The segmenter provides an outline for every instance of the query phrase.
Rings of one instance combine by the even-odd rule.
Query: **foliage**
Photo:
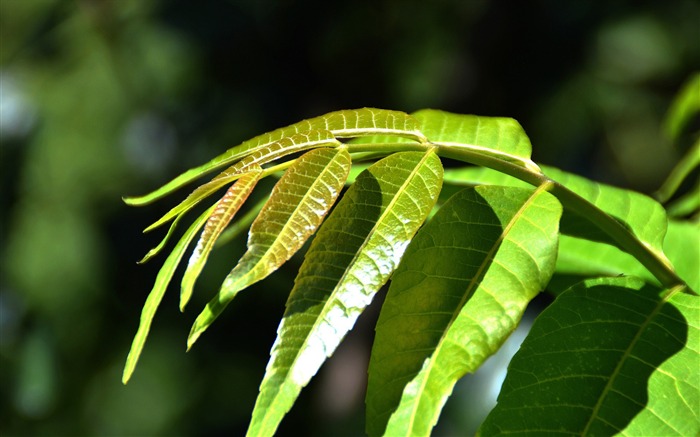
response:
[[[161,250],[183,216],[203,200],[228,185],[226,193],[193,222],[166,260],[145,305],[123,375],[124,384],[132,376],[156,310],[179,262],[198,231],[202,230],[183,276],[180,306],[183,310],[210,251],[260,180],[284,172],[258,214],[246,214],[250,226],[248,249],[193,324],[188,340],[190,348],[237,294],[284,265],[315,232],[288,299],[248,430],[250,435],[272,435],[309,381],[331,355],[382,286],[391,280],[376,328],[366,398],[366,431],[371,435],[429,435],[457,381],[480,366],[516,328],[529,302],[555,278],[576,273],[586,280],[560,287],[553,304],[539,317],[511,366],[497,405],[481,428],[480,434],[544,432],[574,433],[651,432],[689,436],[699,431],[700,378],[697,372],[700,310],[697,256],[699,229],[697,221],[671,221],[673,244],[664,239],[669,221],[663,206],[647,196],[595,182],[532,162],[530,140],[513,119],[454,114],[426,109],[411,114],[367,108],[335,112],[307,120],[251,139],[183,175],[146,196],[124,199],[129,205],[146,205],[215,170],[220,172],[145,230],[173,222],[163,242],[146,256],[147,260]],[[353,164],[373,163],[363,167],[341,197]],[[444,160],[476,165],[443,170]],[[679,179],[686,179],[692,172],[681,169]]]

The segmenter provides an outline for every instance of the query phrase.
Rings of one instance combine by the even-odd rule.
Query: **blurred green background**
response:
[[[126,208],[120,196],[144,193],[243,140],[298,120],[339,109],[368,106],[408,111],[425,108],[518,118],[532,139],[535,160],[647,193],[657,188],[679,155],[659,128],[673,96],[692,72],[700,70],[700,2],[694,0],[590,2],[533,1],[387,0],[345,2],[240,0],[176,1],[117,0],[0,0],[0,178],[1,184],[0,367],[0,436],[198,436],[243,435],[299,259],[239,297],[189,354],[184,353],[186,337],[193,319],[243,251],[243,237],[214,254],[186,314],[178,313],[176,280],[161,306],[139,367],[128,386],[121,386],[121,371],[144,301],[163,258],[138,266],[136,262],[162,235],[140,233],[187,192],[145,208]],[[378,305],[374,305],[300,398],[280,429],[280,435],[362,435],[363,393],[367,358]],[[435,435],[462,435],[472,431],[484,394],[460,387],[447,406]]]

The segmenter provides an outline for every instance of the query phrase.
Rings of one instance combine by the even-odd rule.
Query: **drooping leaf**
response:
[[[181,238],[165,261],[156,278],[155,283],[145,302],[141,315],[139,327],[133,340],[131,348],[128,355],[123,373],[122,381],[125,385],[132,375],[141,353],[150,329],[151,324],[156,311],[164,295],[166,289],[184,253],[198,231],[204,224],[214,209],[214,205],[199,216],[186,231]]]
[[[297,160],[276,185],[267,203],[251,226],[248,243],[248,250],[225,280],[219,292],[208,304],[196,320],[188,340],[188,348],[192,345],[203,331],[207,329],[239,291],[264,278],[274,271],[300,249],[308,238],[314,233],[340,193],[351,164],[349,154],[345,148],[319,149],[307,153]]]
[[[543,166],[542,170],[547,176],[563,185],[593,205],[623,224],[629,231],[662,259],[666,258],[663,251],[663,242],[667,225],[667,219],[663,207],[651,198],[639,193],[595,182],[552,167]],[[445,183],[461,185],[492,184],[525,187],[530,185],[511,176],[483,167],[471,167],[445,171]],[[574,237],[619,246],[610,236],[606,234],[589,218],[571,211],[564,202],[564,212],[561,222],[561,233]],[[635,265],[639,262],[626,256],[621,262],[626,265]],[[566,239],[562,239],[562,249],[565,250],[567,246]],[[591,263],[596,263],[596,259],[591,259]],[[568,256],[562,252],[561,257]]]
[[[333,112],[296,123],[253,138],[234,147],[204,164],[189,170],[155,191],[143,196],[124,198],[127,204],[136,206],[148,204],[213,171],[222,168],[284,139],[305,132],[321,130],[329,131],[333,136],[340,138],[348,138],[357,136],[390,133],[401,136],[421,140],[423,137],[418,130],[416,120],[402,112],[371,108],[363,108],[352,110],[344,110]]]
[[[480,435],[614,435],[698,435],[700,428],[700,359],[698,348],[700,341],[700,298],[682,292],[682,286],[663,291],[636,278],[620,277],[587,280],[563,293],[539,316],[519,351],[512,360],[496,406],[480,429]]]
[[[233,223],[230,224],[221,234],[217,240],[214,247],[215,249],[228,243],[233,240],[244,232],[248,231],[252,223],[258,215],[269,198],[269,195],[261,199],[254,205],[242,216]]]
[[[441,155],[450,157],[450,149],[459,149],[462,155],[470,155],[474,164],[482,164],[485,157],[513,164],[539,173],[539,168],[530,160],[532,147],[529,139],[518,122],[511,118],[456,114],[432,109],[423,109],[411,114],[420,124],[421,133],[432,143],[441,145]],[[368,138],[359,138],[352,142],[357,144],[407,143],[409,139],[398,139],[392,136],[379,136]]]
[[[215,208],[206,223],[189,261],[181,283],[180,310],[183,311],[192,294],[194,285],[205,264],[212,249],[219,236],[247,199],[259,180],[263,169],[256,163],[234,183],[217,203]]]
[[[169,211],[160,219],[148,227],[145,232],[149,231],[169,221],[193,207],[200,201],[213,193],[225,185],[239,178],[253,167],[262,165],[284,156],[310,149],[326,146],[336,146],[340,144],[329,131],[311,131],[284,138],[263,148],[257,149],[238,162],[216,176],[211,181],[200,186],[196,189],[184,200]]]
[[[155,247],[150,250],[138,263],[141,264],[148,262],[152,258],[158,254],[159,254],[166,245],[173,233],[183,215],[180,215],[172,222],[166,234],[159,244]]]
[[[558,221],[561,215],[561,206],[554,197],[543,189],[482,186],[463,190],[452,197],[419,232],[408,247],[401,263],[394,275],[376,327],[376,335],[370,362],[367,395],[367,430],[369,435],[428,435],[435,424],[445,401],[459,378],[479,367],[485,359],[494,353],[516,327],[529,301],[545,287],[554,269],[557,249]]]
[[[260,389],[249,430],[249,435],[264,436],[272,435],[300,392],[354,324],[358,316],[371,301],[375,293],[387,280],[398,264],[408,243],[433,206],[441,188],[442,168],[439,159],[432,149],[422,152],[403,152],[392,155],[378,162],[361,174],[343,197],[317,234],[307,254],[287,303],[287,309],[278,329],[278,336],[272,349],[270,361]]]

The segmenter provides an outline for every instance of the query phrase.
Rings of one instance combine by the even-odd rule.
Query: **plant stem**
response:
[[[558,198],[564,207],[588,219],[617,243],[624,250],[632,255],[652,273],[664,287],[669,288],[681,285],[689,289],[684,282],[675,272],[671,264],[663,253],[658,252],[641,241],[627,228],[620,222],[563,185],[551,179],[541,172],[474,150],[470,150],[468,145],[432,143],[437,146],[439,155],[482,166],[491,168],[517,178],[535,186],[550,184],[549,191]]]

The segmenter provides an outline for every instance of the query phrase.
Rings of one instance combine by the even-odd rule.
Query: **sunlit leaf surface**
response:
[[[307,153],[296,161],[287,171],[276,185],[268,201],[251,227],[248,242],[248,250],[225,280],[218,294],[207,306],[195,322],[188,340],[188,347],[192,345],[203,331],[207,329],[239,291],[266,277],[291,257],[317,228],[334,203],[342,188],[350,167],[350,157],[345,147],[336,149],[319,149]]]
[[[216,157],[204,164],[189,170],[155,191],[143,196],[123,199],[130,205],[145,205],[165,196],[175,190],[213,171],[231,164],[253,153],[266,148],[282,140],[304,132],[323,130],[338,138],[345,138],[366,135],[380,134],[390,132],[404,137],[422,139],[422,136],[418,130],[416,120],[402,112],[371,108],[363,108],[352,110],[341,110],[298,122],[294,124],[250,139]]]
[[[262,172],[261,166],[255,165],[228,189],[224,196],[218,201],[213,212],[209,217],[200,237],[190,258],[181,283],[180,308],[182,312],[191,296],[195,282],[201,272],[216,241],[222,232],[249,196],[259,179]]]
[[[676,289],[662,290],[632,277],[590,279],[564,292],[539,316],[519,351],[512,360],[496,406],[481,428],[480,435],[614,435],[664,435],[691,436],[700,433],[700,361],[700,299]]]
[[[260,391],[249,430],[250,435],[272,435],[282,418],[291,407],[303,386],[305,386],[336,347],[381,286],[386,282],[400,260],[408,243],[435,203],[441,186],[442,172],[440,161],[433,151],[424,152],[403,152],[392,155],[380,161],[361,174],[343,197],[317,234],[307,254],[287,303],[287,309],[278,330],[278,337],[273,346],[270,360]]]
[[[241,160],[216,176],[209,182],[198,187],[184,200],[169,211],[160,219],[146,229],[147,232],[165,223],[190,209],[200,201],[213,193],[223,186],[239,178],[248,171],[256,166],[260,166],[276,159],[298,152],[318,147],[340,145],[329,131],[310,131],[283,138],[279,141],[253,151]]]
[[[367,396],[367,430],[370,435],[390,435],[428,435],[435,424],[445,401],[457,380],[468,372],[473,372],[485,359],[496,351],[517,325],[529,301],[545,287],[554,269],[561,207],[556,199],[544,190],[483,186],[464,190],[452,197],[414,238],[394,276],[379,319],[370,363]]]
[[[595,206],[624,224],[639,239],[657,253],[663,254],[663,241],[666,233],[667,219],[664,211],[660,204],[649,197],[639,193],[595,182],[552,167],[543,166],[542,169],[546,175],[559,182]],[[461,185],[472,184],[494,184],[525,187],[529,185],[508,175],[490,169],[479,167],[467,168],[447,171],[445,175],[445,183]],[[600,230],[588,219],[565,209],[561,222],[561,232],[570,236],[615,245],[614,241]],[[638,261],[627,258],[620,261],[625,265],[639,265]],[[597,263],[597,259],[590,259],[591,264]],[[563,250],[568,245],[562,245]],[[569,254],[561,254],[565,257]]]

